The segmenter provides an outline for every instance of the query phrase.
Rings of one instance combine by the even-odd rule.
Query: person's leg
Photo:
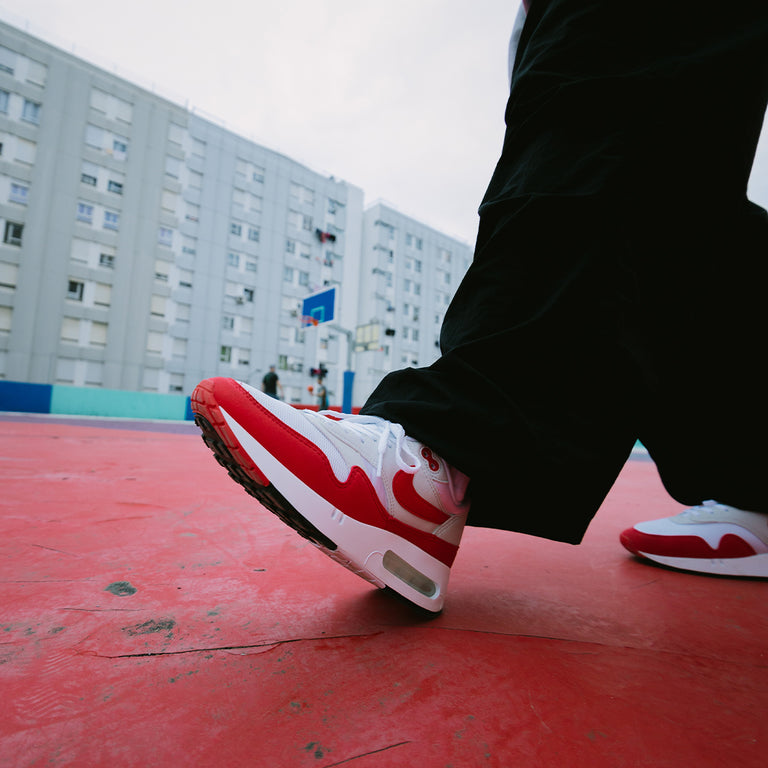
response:
[[[768,218],[763,210],[747,202],[745,189],[768,98],[768,5],[760,3],[736,3],[725,16],[726,28],[711,23],[710,41],[697,58],[707,64],[709,76],[681,95],[681,104],[698,120],[677,142],[690,158],[680,179],[689,185],[684,205],[674,215],[667,249],[675,253],[679,268],[662,281],[658,279],[664,267],[651,261],[650,268],[642,273],[641,287],[648,371],[639,436],[655,460],[666,488],[675,499],[693,507],[671,518],[641,522],[621,534],[622,543],[631,552],[669,566],[705,573],[768,577],[768,486],[766,482],[768,415],[765,398],[763,359],[768,327],[762,277],[768,245]],[[646,250],[654,254],[653,242],[646,237]]]
[[[764,353],[768,331],[768,317],[761,277],[768,248],[768,216],[761,210],[744,202],[733,211],[712,211],[710,226],[692,233],[694,259],[687,284],[671,288],[667,299],[660,297],[656,304],[660,313],[675,312],[677,320],[664,326],[649,321],[646,326],[665,340],[654,345],[660,357],[655,367],[659,374],[650,382],[640,437],[655,460],[666,488],[676,500],[694,507],[674,517],[641,522],[621,534],[622,544],[631,552],[671,567],[722,575],[768,577],[768,488],[765,469],[768,464],[768,407],[765,396]]]
[[[673,326],[700,298],[689,291],[692,276],[705,274],[698,254],[714,209],[732,225],[740,226],[746,181],[765,106],[766,9],[754,3],[735,3],[724,16],[716,3],[668,2],[659,18],[650,17],[647,4],[557,2],[534,4],[522,35],[507,113],[508,130],[503,153],[481,210],[481,228],[475,260],[446,317],[441,360],[429,368],[392,373],[371,396],[363,411],[396,421],[472,477],[470,524],[507,528],[576,542],[616,477],[637,435],[646,435],[667,477],[681,448],[653,423],[660,391],[669,390],[670,360],[683,342]],[[695,355],[683,356],[688,371],[708,364],[700,344]],[[703,387],[715,406],[716,379]],[[730,269],[727,256],[718,263]]]
[[[629,278],[612,258],[616,234],[597,200],[577,197],[527,201],[518,212],[507,209],[499,222],[483,221],[484,231],[472,266],[448,312],[442,334],[443,354],[430,368],[406,370],[387,375],[361,411],[404,425],[404,429],[472,478],[470,524],[514,530],[576,543],[608,491],[634,445],[637,428],[630,409],[637,398],[635,363],[620,341],[628,306]]]
[[[734,0],[724,15],[715,3],[669,2],[660,21],[648,18],[648,4],[576,0],[538,0],[523,31],[507,117],[509,127],[502,156],[483,206],[476,258],[446,318],[441,359],[431,367],[388,376],[366,406],[369,415],[336,418],[295,410],[233,380],[215,379],[200,383],[193,396],[193,408],[206,440],[232,476],[286,522],[353,571],[432,610],[439,610],[468,509],[464,473],[472,473],[472,521],[576,542],[613,481],[643,423],[645,396],[657,373],[643,324],[650,308],[644,290],[670,275],[679,286],[685,265],[665,238],[671,204],[692,190],[686,211],[706,200],[711,180],[739,179],[751,156],[741,134],[759,132],[751,73],[756,51],[765,52],[762,30],[745,15],[748,4]],[[703,99],[713,85],[734,120],[708,121]],[[732,88],[738,72],[748,79],[744,88]]]
[[[684,245],[689,249],[688,270],[674,283],[648,288],[654,300],[649,305],[657,317],[647,316],[645,325],[652,340],[654,378],[647,383],[645,403],[638,437],[648,449],[670,494],[683,504],[698,504],[709,498],[746,509],[768,513],[768,486],[765,469],[768,464],[768,404],[766,400],[765,351],[768,340],[768,314],[762,277],[768,252],[768,216],[763,210],[744,201],[730,210],[712,211],[708,225],[689,233]]]

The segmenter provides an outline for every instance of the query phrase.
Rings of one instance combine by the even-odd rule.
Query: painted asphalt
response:
[[[84,766],[269,767],[490,766],[763,768],[768,751],[768,625],[765,582],[683,574],[639,562],[619,547],[618,533],[637,520],[674,514],[680,507],[665,494],[651,461],[630,460],[579,547],[468,527],[454,568],[446,609],[432,618],[341,569],[280,523],[228,479],[189,424],[159,426],[0,416],[0,692],[0,766]],[[508,504],[514,504],[513,471]]]

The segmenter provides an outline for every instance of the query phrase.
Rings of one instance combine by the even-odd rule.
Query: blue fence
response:
[[[57,385],[26,383],[0,380],[0,411],[32,413],[121,417],[143,419],[192,420],[193,416],[189,397],[184,395],[164,394]]]

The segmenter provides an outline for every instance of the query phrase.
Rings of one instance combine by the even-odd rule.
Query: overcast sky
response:
[[[223,0],[0,0],[0,18],[222,124],[321,173],[341,178],[364,189],[366,205],[381,197],[400,211],[472,244],[477,230],[477,209],[501,148],[507,85],[507,47],[519,0]],[[752,184],[752,196],[764,205],[768,204],[768,152],[761,152]]]

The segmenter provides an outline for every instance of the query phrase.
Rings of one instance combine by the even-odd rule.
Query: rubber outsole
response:
[[[650,561],[666,567],[681,571],[727,577],[748,578],[768,578],[768,554],[760,554],[742,558],[716,559],[673,557],[637,552],[637,556],[644,560]]]
[[[213,389],[213,380],[205,380],[194,390],[191,404],[197,426],[201,429],[203,441],[230,477],[269,511],[332,559],[362,579],[380,589],[389,588],[420,608],[435,614],[442,609],[449,568],[414,544],[392,532],[362,523],[338,510],[285,469],[218,401]],[[291,486],[287,497],[277,489],[281,482]],[[311,518],[301,514],[296,507],[310,510]],[[334,530],[341,537],[334,540]]]

